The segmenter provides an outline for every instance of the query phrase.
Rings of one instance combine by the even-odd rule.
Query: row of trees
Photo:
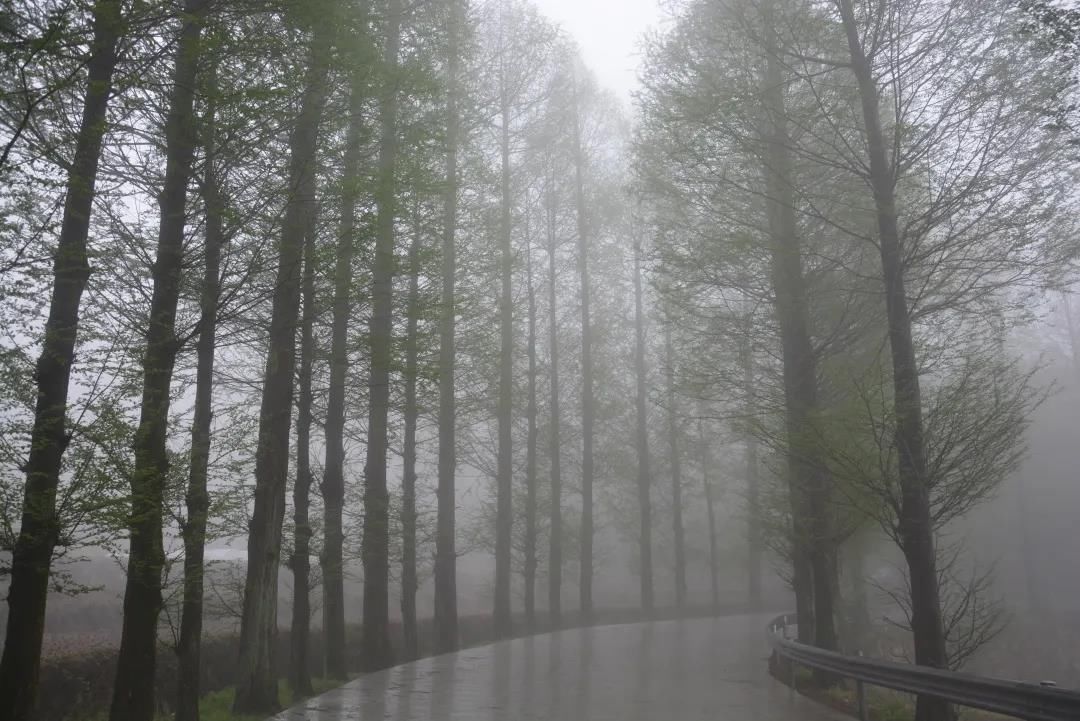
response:
[[[150,719],[163,704],[185,720],[197,718],[209,542],[246,538],[235,710],[262,714],[278,708],[276,640],[282,565],[291,577],[290,683],[298,694],[311,693],[310,622],[320,607],[328,676],[346,678],[346,581],[363,571],[363,668],[391,665],[390,598],[400,599],[406,659],[419,655],[417,588],[429,573],[434,581],[434,651],[452,651],[458,644],[456,564],[466,537],[494,552],[494,635],[511,636],[516,587],[529,630],[538,627],[537,587],[546,582],[549,625],[562,624],[563,577],[576,568],[580,617],[590,620],[598,555],[593,540],[612,521],[616,536],[636,542],[643,608],[654,608],[653,530],[670,525],[675,603],[687,604],[683,447],[695,435],[702,443],[692,465],[708,470],[713,423],[706,414],[681,412],[680,331],[669,317],[662,339],[647,332],[657,295],[647,279],[646,222],[629,189],[629,125],[618,101],[598,88],[567,38],[526,3],[503,0],[482,4],[351,0],[151,3],[47,0],[5,8],[3,206],[5,433],[5,544],[12,552],[0,695],[11,718],[33,718],[49,590],[81,591],[64,566],[90,547],[109,548],[126,569],[123,623],[110,717]],[[175,703],[153,697],[163,609],[173,625],[180,672]],[[458,459],[492,483],[477,522],[459,529]],[[712,602],[719,603],[717,532],[711,481],[702,479],[708,503]],[[655,483],[658,466],[672,478],[669,490]]]
[[[550,626],[562,624],[567,578],[587,623],[606,537],[622,539],[649,613],[669,554],[674,604],[688,604],[692,524],[707,524],[711,601],[719,604],[721,548],[714,466],[744,479],[746,590],[758,602],[765,543],[788,567],[803,640],[834,649],[847,642],[840,577],[864,578],[856,560],[868,527],[879,526],[904,556],[907,582],[894,590],[919,664],[956,667],[992,629],[980,622],[981,576],[964,582],[948,524],[988,496],[1021,459],[1026,416],[1041,395],[1011,355],[1006,338],[1074,259],[1068,103],[1072,17],[1043,6],[994,2],[898,0],[875,4],[687,0],[675,8],[669,32],[648,42],[635,127],[587,73],[570,41],[525,2],[350,0],[153,3],[46,0],[4,8],[2,204],[4,542],[12,552],[0,694],[14,718],[32,718],[49,589],[77,590],[63,564],[91,545],[110,548],[126,567],[123,623],[111,717],[151,719],[162,609],[179,618],[177,718],[197,719],[207,543],[232,537],[246,540],[236,711],[265,713],[278,707],[276,646],[281,566],[291,577],[290,685],[310,693],[309,626],[321,607],[327,674],[346,677],[346,584],[362,569],[364,669],[392,664],[391,597],[400,599],[405,658],[420,654],[417,589],[429,574],[434,581],[434,651],[457,648],[457,558],[474,544],[492,551],[494,635],[512,635],[516,592],[529,630],[538,627],[544,583]],[[478,518],[460,522],[461,479],[482,478]],[[921,699],[919,721],[945,719],[941,702]]]
[[[666,296],[684,314],[698,319],[701,346],[713,349],[698,374],[702,388],[739,406],[746,432],[784,458],[782,504],[771,503],[774,545],[791,563],[801,640],[837,649],[838,551],[858,544],[859,529],[872,522],[894,541],[905,560],[906,584],[893,590],[911,634],[915,663],[955,668],[989,635],[1000,616],[986,612],[979,582],[960,583],[956,549],[948,541],[948,524],[990,495],[1022,457],[1027,415],[1041,396],[1006,344],[1010,329],[1029,320],[1041,289],[1060,283],[1076,252],[1070,182],[1075,160],[1066,119],[1072,70],[1060,48],[1074,42],[1059,31],[1069,25],[1050,8],[991,2],[764,2],[683,3],[675,12],[671,32],[649,43],[637,151],[643,192],[651,205]],[[944,702],[920,696],[916,718],[925,721],[948,718]],[[742,394],[725,392],[742,382]]]

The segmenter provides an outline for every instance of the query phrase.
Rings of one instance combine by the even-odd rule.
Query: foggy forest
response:
[[[851,713],[879,721],[1001,719],[930,696],[856,686],[823,669],[768,659],[766,624],[778,614],[795,647],[1080,690],[1080,302],[1076,295],[1080,249],[1080,7],[1058,0],[644,0],[657,20],[633,36],[633,79],[618,89],[590,61],[636,3],[586,2],[604,22],[572,32],[539,0],[0,0],[0,595],[0,721],[262,720],[306,699],[473,648],[518,649],[509,639],[591,639],[598,655],[572,653],[577,675],[615,673],[601,657],[605,628],[651,629],[648,643],[728,654],[733,668]],[[431,710],[430,719],[705,719],[671,706],[663,715],[600,715],[517,699],[481,717]],[[363,703],[394,701],[402,720],[407,691],[392,684]],[[708,696],[709,718],[758,721]],[[653,683],[688,672],[654,659]],[[374,711],[288,718],[383,719]],[[740,628],[737,642],[692,631]]]

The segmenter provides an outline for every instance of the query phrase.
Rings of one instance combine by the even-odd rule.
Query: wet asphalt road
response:
[[[273,721],[676,721],[836,721],[843,717],[792,693],[767,674],[766,616],[734,616],[576,629],[505,642],[426,659],[365,676],[277,715]]]

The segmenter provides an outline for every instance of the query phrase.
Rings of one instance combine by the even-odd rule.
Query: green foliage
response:
[[[869,718],[873,721],[911,721],[914,717],[914,707],[910,700],[903,699],[895,694],[891,694],[887,697],[873,698],[869,703]]]
[[[203,696],[200,702],[200,718],[204,721],[262,721],[262,716],[237,715],[232,713],[232,707],[235,696],[235,689],[231,687]],[[294,698],[293,694],[286,681],[282,678],[279,682],[279,693],[283,706],[287,708],[300,702],[303,698]],[[329,691],[341,685],[341,681],[319,678],[313,678],[312,683],[313,689],[316,695]]]

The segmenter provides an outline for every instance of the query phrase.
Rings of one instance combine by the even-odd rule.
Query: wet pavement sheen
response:
[[[793,693],[770,677],[767,671],[766,616],[733,616],[724,618],[669,621],[575,629],[514,640],[421,660],[364,676],[275,716],[273,721],[835,721],[844,717]]]

